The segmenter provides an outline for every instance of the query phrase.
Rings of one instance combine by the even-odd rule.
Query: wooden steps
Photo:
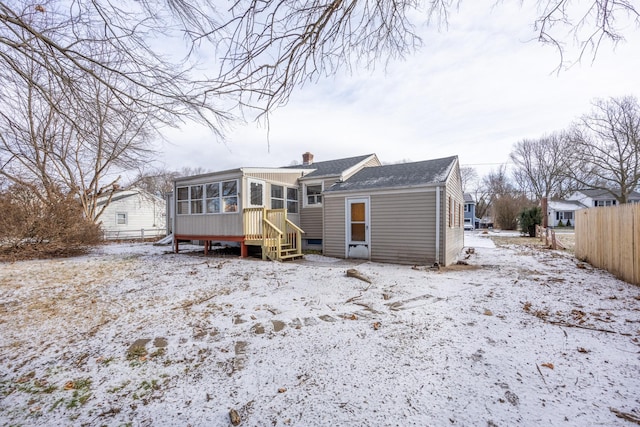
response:
[[[250,208],[244,209],[244,216],[245,244],[258,245],[262,247],[262,258],[278,261],[294,259],[303,257],[301,247],[302,245],[301,234],[305,232],[287,218],[287,209]]]

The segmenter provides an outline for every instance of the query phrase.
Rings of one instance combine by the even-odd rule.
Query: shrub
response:
[[[91,245],[95,245],[101,241],[101,234],[98,226],[84,217],[79,202],[71,196],[59,193],[50,193],[45,201],[37,197],[31,188],[15,185],[5,190],[0,192],[0,227],[0,257],[12,259],[38,258],[73,255],[84,252]]]
[[[565,225],[562,220],[559,220],[558,225],[557,223],[557,227],[564,227]]]
[[[570,219],[567,219],[566,226],[567,227],[571,227],[572,225]]]
[[[520,228],[523,234],[527,234],[531,237],[535,237],[535,226],[542,224],[542,213],[540,207],[533,207],[522,210],[519,215]]]

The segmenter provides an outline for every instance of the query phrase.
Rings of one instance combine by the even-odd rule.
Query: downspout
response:
[[[440,204],[440,192],[441,188],[438,186],[436,189],[436,220],[435,224],[436,228],[435,233],[435,253],[436,263],[439,263],[440,259],[440,220],[441,214],[440,209],[441,211]]]
[[[173,186],[173,194],[171,198],[171,204],[172,206],[170,212],[172,211],[172,219],[171,217],[173,240],[172,245],[174,248],[174,252],[178,254],[179,250],[178,243],[176,237],[175,237],[177,232],[176,228],[177,206],[177,184],[174,179]]]

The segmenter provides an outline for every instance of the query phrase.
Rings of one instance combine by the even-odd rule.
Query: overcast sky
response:
[[[227,133],[226,145],[205,129],[192,125],[164,132],[169,142],[163,145],[161,160],[167,168],[198,167],[213,171],[245,166],[281,166],[301,161],[301,154],[310,150],[318,161],[371,153],[376,153],[382,162],[415,161],[458,155],[462,166],[475,166],[481,175],[507,161],[512,144],[524,138],[536,138],[553,131],[565,128],[574,120],[590,110],[593,98],[640,94],[640,31],[633,28],[626,32],[627,41],[614,48],[608,42],[601,47],[594,62],[589,54],[569,69],[555,73],[560,57],[555,48],[535,42],[534,14],[511,4],[501,5],[492,10],[493,0],[464,1],[459,11],[451,16],[448,29],[425,27],[419,28],[424,44],[416,54],[373,71],[356,70],[350,75],[345,73],[308,85],[294,93],[289,103],[271,114],[269,134],[264,125],[238,125]],[[568,59],[577,59],[574,49]]]

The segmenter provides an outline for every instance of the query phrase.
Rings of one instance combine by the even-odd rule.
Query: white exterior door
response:
[[[370,259],[370,227],[369,198],[348,198],[346,201],[346,258],[357,258]]]

